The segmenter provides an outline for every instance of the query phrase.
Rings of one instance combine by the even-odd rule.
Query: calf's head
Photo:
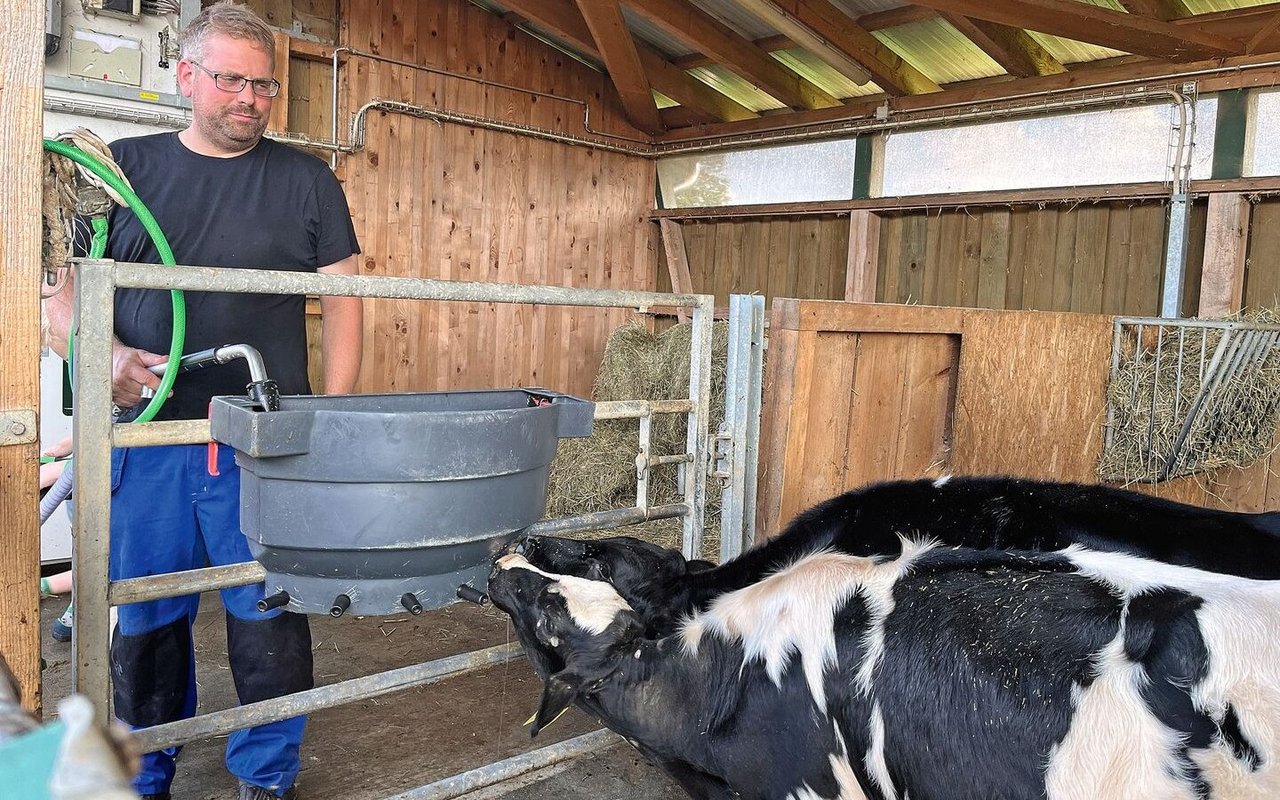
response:
[[[714,564],[699,560],[689,561],[679,552],[633,537],[617,537],[595,540],[582,540],[545,536],[524,536],[512,542],[504,552],[522,555],[531,565],[550,573],[609,582],[645,623],[651,636],[670,632],[680,615],[689,610],[688,576],[712,568]]]
[[[600,689],[615,672],[634,641],[643,636],[644,626],[634,611],[608,582],[550,572],[533,565],[523,554],[507,553],[496,558],[487,588],[494,605],[509,615],[517,635],[537,673],[544,681],[544,691],[532,728],[533,736],[555,719],[576,700],[583,700]]]

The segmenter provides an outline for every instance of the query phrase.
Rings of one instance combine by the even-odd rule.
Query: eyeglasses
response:
[[[276,79],[250,79],[237,75],[212,71],[195,61],[188,61],[193,65],[213,78],[216,87],[220,90],[231,93],[238,93],[242,91],[246,84],[251,84],[253,93],[259,96],[269,98],[277,96],[281,88],[281,84]]]

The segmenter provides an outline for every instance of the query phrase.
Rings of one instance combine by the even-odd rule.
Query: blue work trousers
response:
[[[217,477],[209,474],[205,445],[117,449],[112,452],[112,485],[110,579],[116,580],[247,561],[252,558],[239,525],[239,471],[231,448],[219,447]],[[192,716],[196,707],[195,662],[191,627],[199,607],[199,594],[119,606],[111,656],[116,715],[132,727],[145,727]],[[255,607],[265,588],[262,583],[220,591],[226,615],[230,667],[240,703],[251,703],[313,687],[311,641],[306,617],[278,609],[263,613]],[[297,717],[231,733],[226,748],[227,769],[242,781],[281,793],[292,785],[300,766],[299,748],[307,718]],[[179,747],[146,754],[135,787],[141,795],[168,791]]]

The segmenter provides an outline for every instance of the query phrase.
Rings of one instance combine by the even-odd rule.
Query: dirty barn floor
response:
[[[523,724],[536,708],[542,685],[523,658],[511,662],[426,686],[313,713],[302,749],[303,766],[298,783],[303,800],[380,800],[443,778],[599,728],[594,721],[575,709],[532,740]],[[466,604],[459,604],[415,617],[405,614],[376,618],[311,617],[317,686],[505,643],[512,636],[504,614]],[[681,800],[687,796],[625,743],[620,743],[527,778],[468,795],[468,800],[580,800]],[[233,706],[236,698],[227,666],[224,616],[216,594],[205,594],[196,624],[197,668],[201,713]],[[225,737],[186,745],[180,758],[173,790],[173,800],[218,800],[234,797],[235,783],[222,766]],[[45,708],[49,716],[69,689],[70,645],[54,642],[48,635],[50,621],[65,608],[65,599],[43,601]]]

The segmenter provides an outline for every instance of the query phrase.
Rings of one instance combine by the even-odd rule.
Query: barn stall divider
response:
[[[75,367],[78,392],[74,429],[77,445],[77,499],[73,521],[76,612],[72,659],[73,685],[106,719],[110,708],[109,607],[262,581],[266,571],[255,562],[114,581],[108,580],[111,448],[210,442],[209,420],[112,424],[110,362],[115,290],[128,287],[199,291],[256,292],[626,308],[679,307],[692,309],[689,397],[677,400],[600,402],[595,405],[595,419],[641,419],[640,452],[649,454],[645,421],[658,412],[687,414],[687,453],[649,455],[648,463],[637,463],[637,479],[643,483],[649,467],[667,463],[680,464],[684,502],[652,507],[646,504],[541,521],[524,530],[534,535],[605,529],[654,519],[683,517],[683,549],[689,557],[700,555],[712,438],[708,436],[713,297],[706,295],[511,285],[388,277],[308,274],[275,271],[151,265],[87,259],[77,262],[76,326],[79,331]],[[440,659],[139,730],[135,735],[144,752],[430,683],[521,656],[519,646],[508,644]],[[736,554],[754,526],[754,432],[758,424],[763,338],[763,298],[737,297],[734,302],[726,424],[716,439],[717,470],[725,500],[721,536],[726,557]],[[598,731],[409,791],[401,796],[442,800],[591,751],[612,740],[608,732]]]
[[[1109,315],[778,299],[772,304],[761,438],[757,538],[767,537],[798,512],[841,491],[877,481],[947,475],[1003,475],[1097,484],[1097,467],[1104,443],[1107,380],[1110,371],[1116,318]],[[1241,511],[1280,507],[1280,453],[1274,453],[1244,469],[1231,468],[1131,488],[1181,502]]]

